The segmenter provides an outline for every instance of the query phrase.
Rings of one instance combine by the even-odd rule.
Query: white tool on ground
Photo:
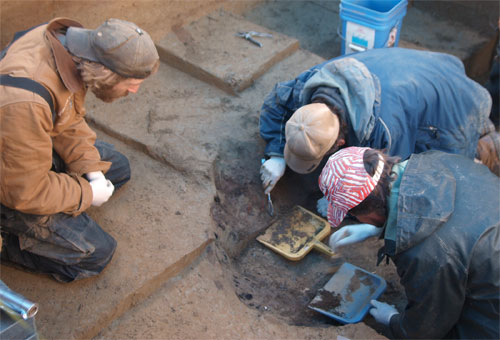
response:
[[[239,32],[235,35],[241,37],[251,42],[259,47],[262,47],[262,43],[252,38],[255,36],[260,37],[266,37],[271,38],[273,34],[257,32],[253,31],[247,31],[245,32]]]

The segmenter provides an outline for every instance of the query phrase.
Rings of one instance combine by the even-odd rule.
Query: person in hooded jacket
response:
[[[327,61],[301,73],[296,79],[278,83],[264,100],[260,116],[260,135],[266,143],[265,152],[266,161],[261,165],[261,178],[267,195],[284,174],[287,165],[295,172],[304,174],[312,172],[318,166],[325,155],[331,154],[340,147],[351,146],[363,146],[387,150],[389,154],[406,159],[413,153],[418,153],[428,150],[438,150],[463,155],[474,160],[480,136],[495,133],[493,124],[488,118],[491,105],[491,97],[486,89],[468,77],[460,60],[448,54],[399,48],[381,48],[343,56]],[[500,149],[492,153],[482,151],[481,156],[484,164],[497,164]]]
[[[137,92],[143,81],[159,68],[159,57],[153,41],[147,33],[133,23],[118,19],[109,19],[95,29],[86,29],[78,22],[65,18],[56,18],[47,23],[19,33],[8,47],[2,51],[0,66],[0,174],[0,224],[2,235],[2,263],[9,263],[29,270],[52,275],[57,281],[68,282],[99,274],[110,261],[116,248],[116,241],[84,212],[91,206],[100,206],[109,200],[114,191],[130,179],[131,174],[129,160],[110,144],[96,139],[96,135],[86,123],[84,102],[87,91],[91,91],[100,99],[106,102]]]
[[[483,166],[461,155],[432,151],[411,155],[409,159],[402,162],[375,149],[359,147],[348,147],[337,152],[329,158],[319,177],[319,186],[328,201],[328,220],[333,227],[338,227],[348,213],[357,219],[359,224],[347,225],[334,232],[329,239],[329,246],[338,251],[344,246],[357,243],[378,235],[385,241],[378,254],[378,264],[385,258],[394,262],[407,298],[407,304],[404,310],[399,310],[387,303],[372,299],[370,313],[378,322],[389,326],[394,338],[500,339],[500,179]]]

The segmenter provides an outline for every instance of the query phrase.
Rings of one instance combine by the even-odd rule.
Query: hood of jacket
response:
[[[62,123],[60,118],[70,106],[75,106],[78,112],[84,113],[84,102],[86,91],[83,81],[71,56],[60,42],[57,36],[64,33],[69,26],[82,27],[78,22],[65,18],[55,18],[46,25],[42,25],[28,32],[11,46],[0,65],[1,74],[8,74],[14,77],[26,77],[34,80],[45,86],[53,94],[55,107],[59,118],[58,124]]]
[[[456,175],[439,161],[439,156],[444,153],[433,151],[412,155],[404,172],[399,189],[399,194],[397,206],[397,226],[395,244],[395,253],[390,255],[398,254],[415,246],[431,235],[442,225],[447,222],[455,209],[456,183]]]
[[[355,145],[364,144],[369,138],[375,125],[376,119],[373,108],[376,102],[380,101],[380,84],[378,78],[370,72],[363,63],[353,58],[341,58],[327,63],[316,72],[305,84],[300,96],[301,105],[305,105],[311,102],[313,96],[318,95],[328,99],[330,97],[329,102],[338,107],[346,120],[350,130],[349,133],[351,145]],[[343,105],[338,105],[339,99],[336,93],[340,93],[341,100],[343,101]],[[326,89],[332,88],[331,92]]]
[[[70,54],[60,42],[57,35],[60,31],[65,32],[68,27],[83,27],[80,23],[67,18],[57,18],[50,21],[47,26],[46,32],[46,36],[52,50],[55,62],[57,66],[58,73],[67,89],[73,93],[80,92],[84,87],[83,81],[80,76],[75,64]]]

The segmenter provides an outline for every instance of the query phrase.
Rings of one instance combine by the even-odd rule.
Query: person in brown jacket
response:
[[[108,19],[95,30],[85,29],[78,22],[64,18],[56,18],[48,23],[25,31],[4,50],[0,62],[0,209],[0,223],[3,241],[1,254],[3,263],[11,263],[36,272],[51,274],[57,281],[68,282],[99,274],[110,261],[116,247],[116,241],[83,211],[92,206],[100,206],[108,200],[114,191],[130,179],[129,161],[110,144],[96,140],[96,135],[85,122],[84,100],[87,90],[91,90],[97,97],[106,102],[137,92],[144,79],[156,72],[159,66],[159,56],[151,37],[133,23],[117,19]],[[19,85],[19,81],[29,82],[33,86]]]

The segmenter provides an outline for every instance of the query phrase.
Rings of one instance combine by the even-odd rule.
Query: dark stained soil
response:
[[[313,301],[310,305],[311,307],[315,307],[320,309],[334,313],[339,305],[340,305],[342,301],[342,297],[340,294],[323,289],[319,289],[317,295]]]
[[[276,214],[272,217],[267,214],[267,198],[263,192],[259,176],[260,161],[257,156],[263,153],[259,149],[261,145],[240,144],[233,140],[231,150],[224,150],[218,154],[225,156],[216,163],[214,171],[216,180],[217,196],[212,209],[212,215],[218,227],[216,245],[225,259],[224,264],[227,270],[232,273],[234,289],[241,301],[251,308],[272,313],[292,325],[319,327],[342,324],[307,307],[318,293],[322,294],[321,289],[344,262],[348,262],[385,278],[387,285],[386,292],[378,299],[394,304],[401,309],[406,305],[405,297],[393,264],[376,266],[376,253],[382,245],[380,240],[373,239],[360,244],[346,247],[341,250],[341,256],[337,258],[330,258],[314,250],[310,252],[300,261],[290,261],[258,242],[256,238],[264,233],[268,227],[274,224],[277,230],[285,230],[291,221],[280,223],[280,217],[285,221],[295,205],[299,205],[316,214],[316,201],[322,196],[317,186],[317,173],[306,175],[299,175],[288,170],[271,193]],[[355,291],[360,284],[368,285],[370,278],[360,271],[350,283],[350,290]],[[388,336],[369,314],[362,321],[382,334]],[[329,297],[325,296],[325,306],[330,304],[332,309],[339,301],[335,295]],[[284,241],[275,235],[276,241]],[[323,241],[328,242],[328,235]],[[237,151],[238,157],[233,155]]]

